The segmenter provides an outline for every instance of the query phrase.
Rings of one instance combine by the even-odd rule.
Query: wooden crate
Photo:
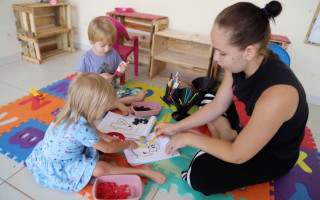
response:
[[[13,8],[16,19],[16,25],[18,33],[23,35],[35,37],[34,36],[42,37],[52,35],[52,33],[56,34],[72,30],[71,21],[71,5],[66,3],[57,3],[56,5],[52,5],[49,3],[30,3],[26,4],[14,4]]]
[[[62,33],[47,35],[48,36],[34,37],[26,36],[22,34],[18,34],[18,37],[21,42],[21,45],[23,50],[22,55],[23,59],[27,60],[27,61],[39,64],[57,57],[70,53],[75,51],[73,44],[73,31],[68,31]]]
[[[138,36],[139,40],[139,64],[144,64],[150,66],[151,56],[150,58],[151,53],[150,52],[151,50],[153,34],[158,31],[168,28],[169,21],[167,17],[149,14],[134,12],[119,12],[113,11],[111,12],[107,12],[107,15],[116,19],[122,23],[126,28],[128,32],[131,37],[134,35]],[[131,42],[125,41],[124,45],[134,45]],[[128,60],[133,61],[133,53],[128,58]]]
[[[165,81],[167,81],[171,73],[174,74],[179,71],[179,78],[183,84],[188,85],[190,81],[198,77],[204,76],[208,76],[210,72],[212,63],[213,49],[210,37],[202,35],[189,33],[175,30],[166,29],[155,33],[153,36],[153,42],[151,54],[152,57],[150,71],[150,77],[159,79]]]

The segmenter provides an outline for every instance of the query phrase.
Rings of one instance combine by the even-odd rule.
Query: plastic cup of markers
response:
[[[176,120],[177,121],[179,121],[189,116],[190,115],[188,112],[192,106],[196,104],[199,101],[200,97],[197,91],[193,89],[189,88],[180,88],[176,90],[175,91],[172,95],[174,102],[175,100],[175,105],[177,109],[177,111],[173,113],[172,114],[172,118]]]
[[[187,109],[187,106],[180,106],[177,110],[177,111],[172,113],[172,118],[177,121],[179,121],[191,115],[188,112],[189,109]]]
[[[195,79],[191,82],[191,83],[194,88],[200,92],[204,92],[206,93],[212,91],[218,84],[219,83],[212,78],[208,77],[199,77]]]
[[[197,90],[199,91],[201,99],[203,98],[206,93],[210,92],[217,87],[218,84],[219,83],[212,78],[208,77],[199,77],[195,79],[191,82],[192,87]],[[201,102],[200,100],[199,103]]]

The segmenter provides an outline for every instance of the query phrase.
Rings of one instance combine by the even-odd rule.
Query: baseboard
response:
[[[319,106],[320,106],[320,97],[319,96],[309,95],[307,93],[306,97],[307,95],[307,101],[308,103],[313,104]]]
[[[14,62],[15,62],[22,59],[21,54],[22,53],[17,53],[19,54],[14,54],[9,56],[1,57],[0,58],[0,66],[3,65],[8,64]]]

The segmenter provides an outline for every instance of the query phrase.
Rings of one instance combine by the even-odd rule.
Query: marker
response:
[[[139,145],[139,148],[146,148],[146,146],[144,145]]]
[[[151,140],[147,146],[149,147],[154,141],[157,137],[156,135],[155,135],[152,140]]]
[[[195,98],[196,95],[197,97],[198,93],[195,93],[191,99],[190,98],[189,103]]]
[[[192,87],[193,88],[195,88],[193,84],[192,83],[191,81],[190,84]]]

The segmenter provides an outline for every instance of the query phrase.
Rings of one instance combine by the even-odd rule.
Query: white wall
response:
[[[232,0],[225,1],[221,0],[127,0],[64,0],[72,5],[72,22],[75,29],[75,35],[74,37],[75,45],[84,50],[91,48],[87,38],[87,27],[92,18],[105,14],[106,12],[114,10],[115,7],[130,7],[139,12],[167,16],[169,19],[169,28],[189,32],[209,35],[215,17],[221,10],[230,5],[240,1]],[[283,10],[280,16],[276,18],[276,25],[272,25],[272,34],[286,35],[291,41],[288,51],[291,57],[291,67],[302,83],[308,95],[308,102],[315,104],[320,105],[320,66],[319,62],[320,52],[320,47],[305,44],[304,40],[319,2],[319,0],[279,0],[283,6]],[[7,1],[1,0],[0,13],[1,21],[6,18],[5,27],[0,26],[1,41],[0,54],[0,65],[1,63],[1,56],[15,54],[21,51],[20,46],[17,41],[15,34],[14,18],[11,6],[12,1]],[[253,3],[263,8],[270,0],[249,0]],[[2,39],[3,35],[6,39]],[[12,2],[19,2],[16,0]]]
[[[18,38],[15,23],[15,18],[12,6],[13,4],[22,3],[32,3],[36,1],[34,0],[1,0],[0,3],[0,37],[0,65],[5,64],[21,59],[21,47],[20,43],[17,38]]]

